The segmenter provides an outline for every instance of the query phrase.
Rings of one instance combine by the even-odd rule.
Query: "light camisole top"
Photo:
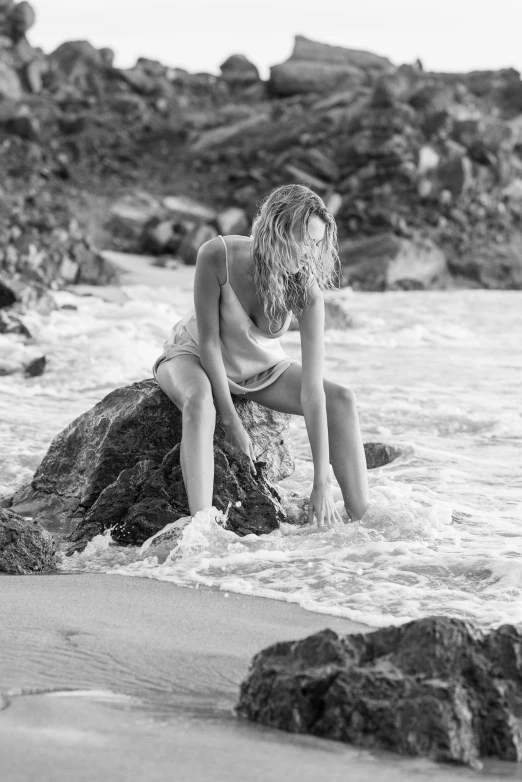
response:
[[[279,331],[269,334],[255,325],[242,306],[229,281],[229,267],[227,246],[224,237],[220,237],[225,249],[226,281],[221,287],[219,307],[219,318],[220,340],[223,360],[230,390],[234,394],[243,394],[264,388],[272,383],[293,363],[298,363],[285,353],[278,339],[288,330],[291,319],[291,312],[287,316],[285,322]],[[154,364],[153,370],[155,377],[158,366],[165,361],[184,355],[200,356],[196,315],[193,309],[181,320],[175,324],[169,337],[164,344],[164,351]]]

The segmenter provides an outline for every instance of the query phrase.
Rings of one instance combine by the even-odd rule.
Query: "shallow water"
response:
[[[519,530],[522,522],[521,391],[522,292],[464,291],[367,294],[339,293],[355,327],[326,332],[326,376],[348,385],[356,392],[363,438],[400,446],[404,455],[392,464],[370,473],[370,510],[360,523],[327,530],[286,526],[268,536],[239,538],[204,514],[193,520],[167,562],[160,566],[153,557],[137,561],[137,550],[112,546],[108,536],[98,538],[81,554],[63,561],[62,569],[132,575],[171,581],[181,585],[211,584],[224,590],[294,602],[309,610],[341,616],[378,627],[438,612],[475,620],[485,627],[522,620],[522,564]],[[27,324],[36,337],[36,345],[24,346],[0,336],[0,354],[15,362],[44,352],[49,360],[43,377],[24,381],[20,374],[0,378],[0,429],[3,446],[0,456],[0,492],[8,493],[30,478],[51,440],[67,423],[117,386],[152,376],[150,368],[173,322],[191,305],[187,292],[128,285],[118,303],[66,293],[55,294],[60,305],[77,306],[77,310],[61,309],[44,318],[33,314]],[[297,472],[284,483],[304,495],[309,489],[313,472],[303,419],[292,419]],[[299,358],[299,334],[292,331],[282,341],[290,355]]]

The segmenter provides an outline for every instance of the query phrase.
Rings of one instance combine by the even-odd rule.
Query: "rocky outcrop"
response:
[[[237,710],[240,715],[268,726],[296,733],[305,733],[366,747],[478,766],[480,758],[493,757],[508,761],[522,761],[522,739],[519,716],[522,705],[522,672],[520,661],[522,646],[522,629],[507,624],[487,634],[460,620],[446,617],[430,617],[395,627],[389,627],[372,633],[342,636],[328,629],[300,641],[280,643],[263,650],[254,658],[247,678],[242,684]]]
[[[125,195],[111,207],[111,214],[107,226],[111,233],[113,244],[121,250],[139,252],[154,255],[169,255],[177,257],[190,266],[195,263],[199,248],[207,241],[220,234],[247,234],[250,225],[245,211],[237,207],[229,207],[218,213],[215,209],[208,205],[186,196],[168,196],[160,200],[142,191]]]
[[[400,289],[404,290],[440,288],[449,283],[450,278],[444,254],[431,240],[418,238],[414,240],[399,238],[390,232],[354,242],[343,242],[340,246],[340,255],[342,263],[342,276],[344,283],[358,290],[367,290],[371,291]]]
[[[43,572],[55,569],[55,543],[50,533],[40,527],[37,522],[25,519],[10,510],[0,508],[0,574],[14,574],[19,575]]]
[[[91,240],[70,213],[67,204],[58,198],[53,199],[45,192],[7,201],[0,227],[0,309],[8,308],[16,317],[33,308],[44,314],[56,308],[48,289],[55,289],[76,283],[103,284],[118,281],[120,272],[97,251]]]
[[[122,544],[140,544],[167,524],[189,514],[179,459],[179,443],[181,439],[181,414],[152,379],[113,391],[93,408],[74,421],[55,438],[31,482],[12,497],[11,508],[18,513],[28,514],[43,521],[61,522],[63,530],[72,530],[70,551],[80,549],[95,535],[112,526],[112,538]],[[257,457],[258,477],[253,478],[243,457],[224,442],[222,427],[217,425],[214,451],[216,468],[213,503],[224,512],[230,504],[228,527],[239,534],[267,532],[276,528],[285,517],[278,492],[273,484],[293,473],[293,462],[288,443],[288,417],[237,397],[236,409],[252,439]]]
[[[181,414],[160,389],[155,380],[146,380],[112,392],[93,408],[75,420],[55,438],[30,483],[15,493],[7,502],[12,511],[35,518],[43,524],[68,534],[68,552],[80,550],[95,536],[110,528],[112,539],[121,545],[139,545],[167,525],[189,514],[180,461]],[[288,519],[282,503],[283,493],[276,486],[277,482],[292,474],[294,468],[288,429],[289,417],[242,398],[234,397],[235,407],[252,441],[257,458],[255,478],[250,474],[248,460],[224,441],[224,433],[218,417],[214,442],[215,473],[213,502],[217,508],[228,514],[227,527],[239,535],[268,533]],[[368,468],[372,469],[389,463],[400,455],[399,449],[381,443],[366,443],[365,450]]]
[[[373,74],[379,73],[391,66],[390,60],[372,53],[319,43],[308,39],[303,36],[296,36],[294,49],[290,58],[285,63],[271,67],[269,86],[273,94],[282,97],[325,91],[341,88],[356,87],[367,83]]]
[[[131,216],[118,203],[107,226],[94,225],[108,213],[107,200],[88,223],[103,239],[105,248],[173,255],[192,263],[200,243],[222,230],[215,218],[194,219],[164,211],[164,196],[186,196],[220,214],[237,208],[244,212],[239,226],[250,225],[262,197],[275,186],[299,181],[316,189],[335,215],[342,243],[392,235],[402,246],[391,261],[377,257],[375,270],[363,267],[361,287],[414,287],[472,286],[520,288],[518,244],[522,235],[522,216],[516,183],[522,172],[522,80],[514,69],[453,74],[424,72],[420,63],[396,67],[385,58],[371,53],[331,46],[298,36],[290,60],[274,67],[268,84],[258,77],[256,66],[242,55],[233,55],[222,65],[221,74],[191,73],[142,57],[130,69],[115,68],[113,52],[82,41],[66,42],[48,57],[28,43],[26,31],[33,18],[24,2],[0,6],[0,127],[7,135],[0,149],[0,179],[6,195],[43,189],[54,197],[69,194],[78,215],[83,214],[79,190],[104,200],[141,190],[144,182],[160,209]],[[480,264],[472,262],[480,247]],[[445,257],[450,280],[442,268]],[[398,264],[399,277],[391,270]]]

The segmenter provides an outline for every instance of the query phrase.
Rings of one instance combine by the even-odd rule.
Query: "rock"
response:
[[[16,288],[6,280],[5,283],[0,277],[0,309],[13,305],[17,300]]]
[[[187,265],[195,265],[198,252],[201,246],[206,242],[214,238],[218,235],[216,229],[210,225],[202,224],[195,227],[193,231],[185,237],[179,246],[178,251],[179,255]]]
[[[139,553],[140,558],[151,556],[156,556],[160,565],[164,562],[179,539],[183,531],[193,518],[190,516],[186,516],[168,524],[161,530],[150,538],[145,541],[141,547]]]
[[[99,51],[86,40],[72,41],[63,43],[52,52],[50,56],[59,66],[63,73],[69,77],[73,77],[78,70],[78,62],[91,64],[97,67],[103,65],[103,59]]]
[[[440,183],[441,189],[448,190],[454,196],[458,196],[470,188],[472,184],[472,168],[471,161],[464,155],[459,157],[454,157],[446,161],[441,162],[437,169],[437,177]]]
[[[106,226],[114,238],[118,239],[134,248],[139,246],[145,225],[152,219],[162,213],[162,206],[160,202],[149,194],[143,191],[138,191],[126,195],[114,203],[110,209],[109,219]]]
[[[269,123],[271,118],[269,112],[265,111],[260,111],[251,116],[234,123],[230,125],[216,128],[202,133],[191,145],[192,152],[201,152],[229,142],[251,132],[258,133],[261,126]]]
[[[24,77],[28,90],[34,94],[41,94],[43,87],[43,77],[48,71],[48,66],[46,62],[40,59],[35,59],[25,65]]]
[[[301,94],[326,92],[336,89],[355,88],[364,83],[364,77],[360,69],[350,65],[342,65],[333,63],[290,59],[285,63],[271,67],[269,85],[271,93],[278,97],[288,97]]]
[[[326,182],[293,164],[286,164],[284,167],[284,171],[289,175],[293,182],[304,184],[319,193],[326,193],[330,188],[329,183]]]
[[[98,50],[102,62],[106,67],[111,68],[113,67],[115,56],[115,51],[108,47],[104,47]]]
[[[21,39],[25,34],[34,24],[36,20],[36,15],[30,3],[29,3],[24,0],[15,5],[9,15],[10,29],[10,34],[12,39],[15,43]]]
[[[434,83],[421,83],[411,96],[409,102],[416,110],[427,114],[431,114],[447,110],[453,103],[455,98],[453,88],[448,86]]]
[[[145,225],[141,239],[141,246],[145,254],[159,255],[167,253],[176,253],[183,238],[186,232],[183,226],[176,223],[176,221],[171,219],[163,219],[159,217],[154,217]]]
[[[341,242],[340,247],[340,256],[342,260],[342,273],[344,282],[359,290],[422,289],[445,286],[448,278],[448,269],[444,253],[430,240],[417,237],[413,239],[402,239],[388,233],[352,242]]]
[[[0,573],[19,575],[35,573],[54,570],[56,566],[55,555],[56,548],[52,536],[35,522],[24,518],[9,510],[0,508]]]
[[[41,356],[33,360],[25,366],[24,370],[24,374],[28,377],[36,377],[41,375],[44,373],[47,361],[45,356]]]
[[[37,118],[26,112],[19,114],[11,119],[6,124],[6,129],[11,133],[27,140],[36,141],[39,139],[41,131],[40,124]]]
[[[14,69],[0,60],[0,101],[5,99],[16,102],[21,100],[23,95],[22,85],[19,77]]]
[[[69,84],[73,85],[83,93],[93,92],[97,94],[103,93],[105,75],[107,68],[99,51],[86,40],[66,42],[60,45],[49,57],[51,65],[56,67],[61,77],[66,79]]]
[[[139,545],[167,524],[187,515],[188,510],[179,461],[179,444],[181,437],[181,414],[152,379],[113,391],[93,408],[78,418],[56,437],[30,483],[11,498],[12,509],[16,512],[68,525],[80,522],[71,536],[71,550],[82,549],[91,538],[109,527],[114,527],[112,535],[118,542]],[[288,444],[288,417],[238,397],[234,399],[237,411],[253,442],[258,459],[258,479],[252,478],[243,457],[224,443],[222,430],[218,422],[215,444],[216,471],[214,504],[225,512],[230,501],[229,527],[239,534],[266,532],[277,527],[284,515],[274,483],[293,473],[293,463]]]
[[[328,211],[335,217],[340,210],[343,204],[343,197],[339,193],[333,192],[324,197],[325,205]]]
[[[418,171],[420,175],[424,175],[438,168],[440,160],[440,155],[430,146],[427,145],[422,147],[419,151]]]
[[[18,276],[12,276],[5,274],[0,274],[0,308],[10,306],[16,302],[21,305],[22,310],[34,309],[41,314],[47,314],[56,309],[56,305],[52,296],[43,284],[32,281],[25,282]]]
[[[522,678],[519,661],[522,644],[522,628],[505,625],[487,634],[462,620],[441,616],[434,616],[365,634],[341,635],[327,629],[300,641],[278,643],[257,654],[241,687],[237,711],[239,715],[267,726],[336,740],[367,748],[391,750],[403,755],[424,756],[437,761],[448,761],[480,767],[479,758],[493,757],[507,761],[522,761],[522,746],[518,714],[522,700]]]
[[[250,223],[244,210],[236,207],[231,207],[218,214],[217,224],[220,235],[229,235],[233,234],[238,235],[248,235],[250,227]]]
[[[459,279],[461,283],[467,281],[477,284],[484,288],[506,290],[522,290],[522,233],[514,232],[510,238],[501,244],[491,241],[476,239],[466,248],[448,260],[448,266],[451,273]]]
[[[260,79],[259,72],[256,66],[252,63],[242,54],[234,54],[227,58],[220,67],[222,75],[226,82],[234,86],[244,86],[258,82]]]
[[[517,177],[508,184],[502,191],[502,195],[506,198],[515,202],[522,202],[522,178]]]
[[[298,34],[295,39],[293,52],[291,58],[310,61],[328,62],[345,65],[349,65],[369,71],[381,72],[393,65],[388,58],[362,50],[350,49],[343,47],[330,45],[312,40]]]
[[[331,182],[336,182],[340,176],[340,172],[339,167],[336,162],[319,149],[313,148],[303,150],[299,157],[299,163],[304,166],[318,176]]]
[[[178,219],[187,218],[196,222],[210,222],[216,219],[217,215],[216,210],[189,197],[185,196],[168,196],[163,199],[163,205],[167,211]]]
[[[369,470],[378,468],[386,465],[398,458],[402,452],[397,447],[381,443],[371,442],[364,444],[367,468]]]
[[[398,71],[383,74],[376,81],[371,100],[371,106],[374,108],[386,108],[394,106],[398,102],[407,101],[412,93],[411,81],[404,72]]]
[[[385,58],[368,52],[343,48],[313,41],[302,36],[296,36],[293,53],[287,62],[271,67],[269,83],[271,91],[276,96],[283,97],[314,92],[322,92],[340,88],[354,87],[364,83],[367,73],[380,73],[392,64]]]
[[[78,268],[74,283],[79,284],[101,285],[116,284],[120,281],[121,273],[121,269],[102,253],[95,250],[83,242],[78,242],[72,249],[72,257]]]
[[[30,339],[32,335],[19,314],[8,310],[2,310],[1,299],[0,302],[0,334],[16,334]],[[0,283],[0,296],[2,289]]]

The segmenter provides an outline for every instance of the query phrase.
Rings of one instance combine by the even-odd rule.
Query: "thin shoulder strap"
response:
[[[222,241],[225,248],[225,252],[226,270],[226,281],[228,284],[229,280],[229,276],[228,255],[228,251],[226,243],[222,235],[219,235],[219,237]]]

